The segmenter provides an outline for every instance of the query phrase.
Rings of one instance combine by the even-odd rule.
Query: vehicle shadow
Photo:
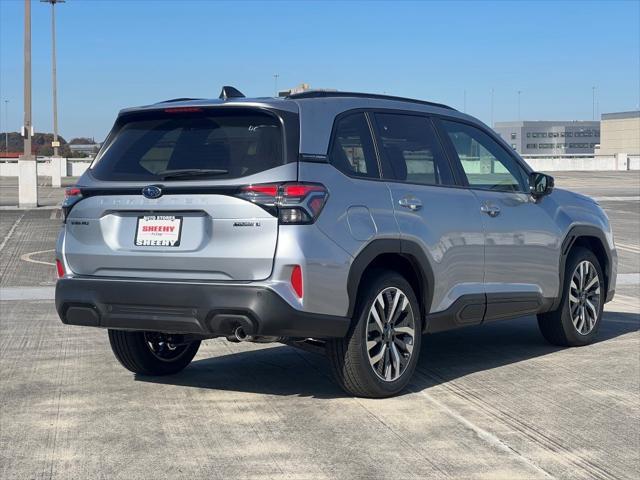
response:
[[[261,346],[249,351],[196,360],[180,374],[164,377],[136,376],[136,380],[145,382],[230,391],[272,395],[323,398],[338,398],[347,396],[332,379],[326,359],[322,356],[284,345],[274,344]],[[418,391],[481,371],[488,370],[550,354],[563,349],[547,343],[539,332],[535,317],[524,317],[519,319],[424,336],[417,370],[423,375],[416,375],[411,383],[411,390]],[[640,313],[606,312],[596,343],[609,341],[617,337],[640,329]]]

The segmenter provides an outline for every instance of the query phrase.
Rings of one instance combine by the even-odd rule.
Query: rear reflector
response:
[[[58,278],[63,278],[65,274],[65,270],[63,265],[61,261],[58,259],[56,259],[56,264],[57,274]]]
[[[291,273],[291,285],[296,294],[301,300],[303,296],[303,290],[302,271],[300,265],[295,265]]]

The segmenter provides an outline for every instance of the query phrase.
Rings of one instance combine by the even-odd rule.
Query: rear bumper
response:
[[[77,278],[64,278],[57,281],[55,298],[56,308],[63,324],[90,326],[114,329],[199,334],[206,336],[230,336],[238,326],[242,326],[249,335],[326,338],[342,337],[346,335],[350,322],[348,318],[310,313],[297,310],[287,303],[274,291],[264,287],[244,285],[199,284]]]

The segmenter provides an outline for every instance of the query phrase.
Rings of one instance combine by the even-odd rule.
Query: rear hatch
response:
[[[232,281],[252,281],[268,278],[271,274],[278,236],[278,217],[266,202],[259,202],[259,185],[295,182],[297,175],[297,114],[244,107],[183,107],[136,111],[121,115],[95,162],[66,200],[66,231],[63,248],[66,265],[74,275],[137,278]]]

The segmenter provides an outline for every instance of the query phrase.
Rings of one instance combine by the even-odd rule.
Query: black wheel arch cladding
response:
[[[352,263],[348,277],[347,289],[349,300],[348,317],[352,317],[357,303],[358,291],[362,282],[364,273],[369,267],[378,266],[402,272],[402,268],[382,264],[378,265],[375,261],[390,256],[398,256],[407,261],[414,271],[418,285],[412,285],[421,308],[420,317],[423,322],[426,314],[430,309],[433,295],[434,275],[431,265],[422,248],[414,241],[402,239],[378,239],[371,242],[361,250]],[[406,279],[410,284],[412,279]]]
[[[610,250],[604,233],[596,227],[585,225],[579,225],[571,228],[566,235],[562,243],[559,267],[559,283],[560,289],[551,309],[556,309],[561,303],[565,287],[565,283],[566,263],[573,248],[577,245],[583,246],[591,251],[598,260],[604,277],[605,293],[604,299],[606,298],[610,283],[612,259]],[[597,241],[596,248],[600,251],[594,251],[593,241]]]

